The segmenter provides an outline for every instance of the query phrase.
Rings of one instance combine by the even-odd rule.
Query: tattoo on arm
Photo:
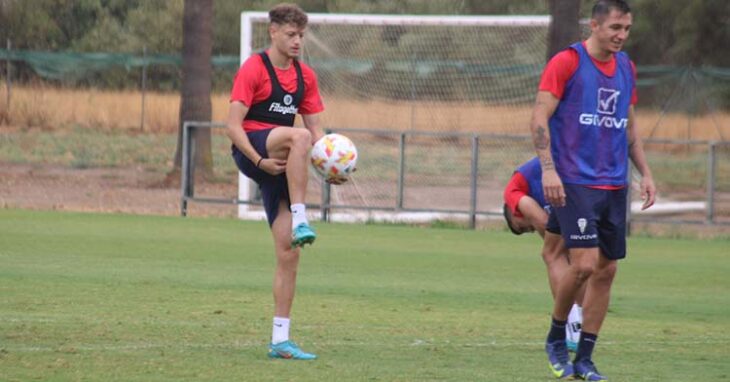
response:
[[[539,150],[543,150],[547,149],[549,145],[549,141],[545,133],[545,128],[541,126],[537,126],[536,134],[534,140],[534,144],[535,148]]]
[[[542,125],[538,125],[535,133],[534,142],[534,146],[536,150],[541,151],[548,150],[550,145],[550,141],[546,134],[546,130]],[[540,158],[541,166],[543,170],[551,170],[555,168],[551,157],[546,153],[538,153]]]

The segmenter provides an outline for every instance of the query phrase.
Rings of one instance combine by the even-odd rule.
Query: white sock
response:
[[[582,307],[574,303],[568,315],[568,322],[566,326],[566,336],[568,340],[574,342],[578,342],[581,330],[582,324]]]
[[[289,333],[290,319],[281,317],[274,317],[273,321],[272,340],[272,344],[276,344],[287,341],[289,338]]]
[[[305,205],[301,203],[291,204],[292,222],[292,229],[296,228],[298,225],[303,223],[308,224],[306,216],[306,209]]]

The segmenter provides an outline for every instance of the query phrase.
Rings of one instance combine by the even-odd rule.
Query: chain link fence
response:
[[[419,132],[364,129],[331,129],[330,131],[347,135],[357,144],[359,154],[358,170],[346,184],[331,186],[323,182],[311,170],[307,203],[317,210],[322,220],[358,221],[416,221],[453,220],[475,228],[480,221],[501,219],[503,189],[515,168],[534,155],[529,137],[516,135]],[[650,139],[645,142],[647,157],[660,194],[654,207],[640,212],[639,177],[634,171],[631,184],[631,221],[656,223],[730,225],[730,142],[688,141]],[[188,202],[204,202],[251,205],[248,217],[263,218],[260,208],[260,198],[254,193],[244,201],[229,193],[226,197],[196,193],[195,168],[189,165],[194,149],[189,138],[191,129],[223,128],[223,124],[187,123],[181,193],[181,214],[186,215]],[[228,163],[220,163],[221,167],[230,168]]]

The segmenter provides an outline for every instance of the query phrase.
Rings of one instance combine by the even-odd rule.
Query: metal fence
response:
[[[416,215],[423,219],[453,219],[465,221],[473,229],[480,220],[501,217],[503,188],[515,168],[535,155],[529,137],[515,135],[396,131],[377,129],[328,129],[347,135],[357,144],[359,153],[358,170],[350,182],[340,186],[331,186],[310,173],[307,206],[319,210],[321,220],[331,220],[336,214],[352,216],[360,214],[360,220],[393,220]],[[656,207],[640,212],[639,177],[633,174],[629,221],[677,224],[715,224],[730,225],[730,142],[665,140],[652,139],[645,141],[645,149],[660,194]],[[187,215],[189,202],[218,203],[259,207],[260,201],[254,189],[231,197],[216,197],[195,194],[195,168],[191,164],[194,152],[193,129],[222,129],[223,123],[185,122],[183,136],[183,163],[181,185],[181,215]]]

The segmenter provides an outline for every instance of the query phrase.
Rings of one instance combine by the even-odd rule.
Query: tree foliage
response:
[[[178,54],[182,48],[182,26],[183,0],[0,0],[0,42],[9,38],[17,49],[88,52],[93,51],[140,53],[145,46],[152,53]],[[631,4],[634,16],[634,27],[626,49],[638,64],[699,65],[730,66],[730,0],[693,0],[677,1],[655,0],[632,0]],[[447,1],[413,0],[299,0],[299,4],[308,12],[323,12],[417,14],[546,14],[550,12],[548,0],[471,0]],[[240,13],[245,10],[266,11],[280,0],[226,0],[216,2],[213,19],[213,55],[238,54],[240,47]],[[593,0],[573,0],[580,3],[580,17],[589,17]]]
[[[730,67],[730,3],[726,0],[702,0],[680,1],[648,0],[636,0],[632,6],[634,25],[626,48],[637,63],[647,65],[691,65],[695,66],[706,65],[725,67]]]
[[[580,0],[549,0],[550,12],[552,19],[548,33],[548,50],[545,55],[548,60],[558,52],[579,39],[580,35],[579,22]]]

